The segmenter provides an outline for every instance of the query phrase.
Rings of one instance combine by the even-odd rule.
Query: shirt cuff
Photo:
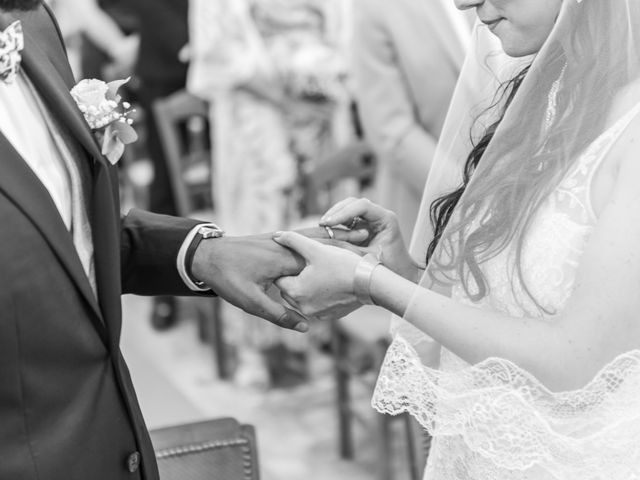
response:
[[[204,292],[212,290],[207,287],[198,287],[189,277],[186,272],[187,272],[186,263],[185,264],[187,250],[201,227],[205,226],[209,226],[214,228],[218,228],[217,225],[210,223],[202,223],[190,230],[182,244],[177,257],[177,270],[182,280],[189,289],[195,292]]]

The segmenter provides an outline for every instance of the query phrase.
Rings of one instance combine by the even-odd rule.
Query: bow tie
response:
[[[22,27],[20,21],[16,21],[3,31],[0,31],[0,80],[8,84],[13,82],[20,68],[21,56],[20,52],[24,49],[24,41]]]

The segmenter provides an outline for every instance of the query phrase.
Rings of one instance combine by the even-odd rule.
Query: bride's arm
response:
[[[383,267],[375,268],[369,287],[375,303],[396,314],[400,315],[466,361],[476,363],[491,357],[500,357],[510,360],[531,372],[551,389],[564,390],[583,386],[607,363],[620,354],[640,347],[640,190],[637,183],[640,178],[640,163],[635,157],[622,162],[607,203],[603,209],[583,255],[571,297],[561,313],[548,319],[513,317],[464,305],[420,287]],[[294,299],[302,308],[329,302],[330,291],[342,288],[341,305],[345,304],[344,289],[352,288],[355,266],[358,261],[323,246],[322,254],[318,254],[318,262],[310,261],[309,274],[294,285]],[[310,276],[327,276],[324,280]]]
[[[395,313],[401,315],[407,312],[406,319],[470,363],[476,363],[492,356],[502,357],[511,360],[532,373],[550,387],[564,389],[582,386],[601,368],[619,354],[640,347],[640,190],[637,183],[640,178],[640,163],[637,158],[631,158],[622,165],[607,205],[603,210],[584,252],[577,274],[575,288],[567,304],[561,313],[548,319],[514,318],[464,305],[425,289],[419,288],[382,267],[374,270],[371,285],[372,296],[377,303]]]

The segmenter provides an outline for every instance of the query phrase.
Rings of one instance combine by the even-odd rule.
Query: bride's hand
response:
[[[275,282],[276,286],[280,289],[283,299],[290,305],[305,316],[322,320],[342,317],[362,306],[354,294],[353,284],[356,268],[362,257],[348,250],[330,245],[320,243],[294,232],[277,232],[273,238],[277,243],[297,253],[304,259],[306,266],[298,276],[283,277]]]
[[[420,268],[413,260],[407,250],[399,225],[396,214],[366,199],[348,198],[338,203],[325,213],[321,220],[321,226],[335,227],[342,224],[352,230],[366,229],[369,233],[369,237],[362,245],[370,252],[377,256],[387,268],[404,277],[416,282],[420,273]]]

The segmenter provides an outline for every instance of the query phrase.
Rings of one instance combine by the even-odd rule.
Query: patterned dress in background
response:
[[[345,118],[348,104],[344,81],[344,62],[342,48],[343,3],[339,0],[192,0],[190,17],[192,60],[189,77],[189,87],[192,92],[210,101],[213,149],[213,195],[216,208],[216,221],[231,235],[243,235],[273,231],[296,225],[302,216],[299,206],[301,170],[320,160],[348,138],[348,123],[339,119]],[[277,343],[286,343],[292,348],[304,348],[299,335],[283,331],[261,320],[236,318],[244,314],[227,312],[231,341],[263,349]],[[262,82],[286,93],[285,109],[245,88],[247,84]]]

